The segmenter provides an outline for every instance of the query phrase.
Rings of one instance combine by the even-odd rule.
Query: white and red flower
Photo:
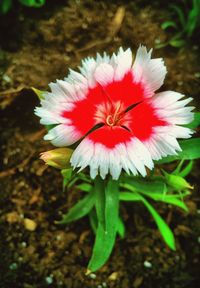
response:
[[[73,167],[83,169],[88,166],[90,167],[90,174],[93,179],[99,173],[103,179],[110,173],[114,179],[118,179],[123,168],[128,173],[146,175],[146,167],[152,169],[154,165],[152,160],[158,160],[164,156],[176,154],[181,149],[176,138],[190,138],[193,131],[180,125],[190,123],[193,118],[192,107],[185,107],[193,98],[182,99],[184,95],[171,91],[155,93],[162,85],[167,71],[162,58],[151,59],[152,49],[148,52],[144,46],[140,46],[137,53],[133,64],[132,53],[130,49],[124,51],[121,47],[117,54],[113,54],[111,58],[105,53],[101,57],[98,53],[96,58],[87,58],[83,60],[80,68],[80,73],[70,70],[69,76],[63,80],[58,80],[54,83],[50,83],[51,92],[47,92],[41,102],[41,107],[37,107],[35,112],[41,119],[43,125],[56,124],[43,139],[49,140],[57,147],[69,146],[81,139],[80,143],[75,149],[70,160]]]

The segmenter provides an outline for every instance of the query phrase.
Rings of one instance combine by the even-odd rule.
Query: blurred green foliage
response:
[[[44,5],[46,0],[19,0],[17,1],[21,3],[21,4],[25,6],[37,8],[42,6],[43,5]],[[11,9],[13,2],[13,0],[2,0],[0,4],[0,12],[1,14],[5,14]]]
[[[173,46],[178,48],[183,46],[187,43],[188,39],[192,37],[200,25],[200,0],[183,0],[183,4],[182,7],[177,6],[179,5],[171,4],[170,7],[172,13],[173,19],[164,22],[161,26],[163,30],[170,29],[174,30],[174,35],[170,40],[165,43],[158,44],[157,48],[160,48],[169,45]]]

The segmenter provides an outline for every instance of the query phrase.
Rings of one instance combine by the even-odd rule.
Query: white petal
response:
[[[62,117],[57,113],[54,112],[50,110],[45,109],[41,107],[36,107],[35,110],[35,114],[41,118],[40,123],[44,125],[58,124],[61,123],[67,123],[71,122],[69,120]]]
[[[192,101],[192,98],[187,98],[184,100],[179,101],[180,99],[184,97],[184,95],[176,92],[170,91],[164,91],[166,92],[157,93],[151,100],[153,105],[156,109],[156,113],[158,117],[173,125],[180,124],[186,124],[190,123],[193,119],[194,118],[194,114],[195,113],[191,112],[194,108],[195,107],[189,106],[184,106],[188,104],[188,103]]]
[[[152,51],[151,49],[148,53],[146,47],[142,46],[140,46],[137,51],[135,60],[133,66],[133,75],[136,82],[140,82],[144,83],[144,87],[148,96],[152,96],[154,91],[155,91],[161,87],[164,81],[167,71],[162,58],[151,59],[151,55]]]
[[[118,53],[114,58],[115,66],[114,64],[115,70],[114,79],[118,81],[122,79],[125,75],[126,73],[130,71],[132,64],[132,53],[130,48],[124,51],[122,48],[121,46]]]
[[[72,126],[64,124],[60,124],[50,130],[49,130],[48,134],[44,136],[44,140],[50,140],[55,146],[59,147],[68,146],[74,143],[81,138],[81,137],[80,133],[76,130],[74,126]]]
[[[161,108],[165,108],[169,106],[171,106],[179,100],[184,97],[184,95],[180,93],[173,91],[163,91],[165,92],[160,92],[155,94],[155,95],[152,99],[153,102],[155,107]]]
[[[82,62],[82,67],[79,67],[80,70],[83,75],[87,78],[89,87],[92,88],[94,87],[96,83],[94,77],[94,72],[97,65],[97,63],[94,58],[89,57],[85,59]]]
[[[100,85],[105,86],[113,81],[114,74],[114,70],[112,66],[108,64],[104,63],[105,64],[101,64],[95,69],[94,76],[95,79]]]

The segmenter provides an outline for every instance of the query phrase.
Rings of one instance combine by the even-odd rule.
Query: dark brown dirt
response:
[[[1,231],[0,246],[0,288],[37,288],[50,287],[77,288],[81,287],[150,288],[186,288],[198,287],[200,280],[200,197],[198,192],[199,170],[196,164],[189,180],[196,188],[187,202],[191,212],[187,215],[180,211],[162,204],[156,206],[158,210],[166,219],[175,232],[177,243],[177,252],[172,252],[166,247],[148,214],[142,205],[134,204],[122,205],[121,212],[127,227],[126,239],[118,239],[113,253],[107,264],[94,275],[86,277],[84,273],[91,254],[94,238],[87,218],[70,225],[62,227],[55,224],[55,220],[60,219],[62,213],[67,211],[81,196],[81,192],[76,189],[62,193],[62,178],[57,170],[47,167],[38,159],[40,152],[51,148],[50,144],[43,141],[42,137],[45,132],[33,114],[33,109],[39,103],[35,95],[26,89],[19,93],[22,88],[36,87],[45,90],[48,83],[66,75],[68,68],[75,68],[82,58],[105,50],[109,52],[115,51],[119,46],[130,47],[135,51],[141,42],[150,48],[155,46],[155,42],[164,41],[170,36],[161,31],[160,25],[167,16],[167,8],[155,1],[149,5],[147,1],[61,1],[49,1],[43,9],[33,10],[18,6],[6,16],[0,18],[1,39],[0,62],[0,83],[1,129],[1,166],[0,227]],[[197,100],[200,92],[199,79],[199,46],[194,38],[188,46],[181,49],[175,49],[168,47],[154,51],[154,55],[164,57],[169,72],[163,89],[176,90],[195,98],[194,103],[200,108]],[[125,16],[120,19],[125,8]]]

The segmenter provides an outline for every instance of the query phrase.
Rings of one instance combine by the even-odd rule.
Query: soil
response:
[[[166,288],[186,288],[198,287],[200,280],[200,197],[198,189],[199,181],[199,163],[196,162],[189,180],[195,188],[186,202],[191,211],[187,214],[163,204],[156,205],[159,212],[165,217],[175,233],[177,248],[176,252],[170,251],[163,242],[152,220],[142,205],[138,204],[121,205],[121,213],[127,228],[125,239],[118,239],[111,257],[104,267],[94,274],[85,277],[86,268],[91,254],[94,237],[87,218],[66,226],[60,226],[54,223],[83,195],[77,188],[62,193],[62,179],[58,170],[45,166],[39,159],[39,153],[52,148],[50,144],[42,140],[45,131],[33,113],[34,107],[40,103],[29,87],[46,89],[49,82],[65,77],[69,68],[76,68],[83,57],[92,56],[99,52],[106,51],[110,53],[116,50],[119,46],[130,47],[135,51],[140,43],[144,44],[149,48],[154,47],[156,43],[165,41],[171,36],[160,28],[162,22],[168,19],[168,8],[160,1],[101,1],[49,1],[40,9],[29,9],[16,4],[12,10],[0,19],[0,74],[1,156],[0,229],[1,233],[0,244],[0,288],[35,288],[52,287],[75,288],[86,287],[145,288],[157,287]],[[169,72],[163,89],[179,91],[194,98],[194,104],[199,108],[200,79],[198,34],[186,46],[180,49],[169,47],[154,50],[154,55],[164,57]]]

